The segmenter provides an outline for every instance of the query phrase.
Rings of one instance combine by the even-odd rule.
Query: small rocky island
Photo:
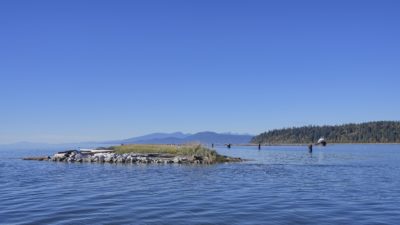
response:
[[[114,146],[106,148],[102,148],[82,150],[70,150],[56,153],[52,156],[38,157],[28,157],[23,160],[55,161],[57,162],[98,163],[114,163],[145,164],[174,164],[210,164],[230,162],[239,162],[244,161],[240,158],[236,158],[220,155],[214,150],[209,149],[199,145],[123,145],[119,146]]]

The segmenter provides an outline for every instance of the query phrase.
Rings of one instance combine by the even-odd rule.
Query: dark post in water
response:
[[[311,144],[309,144],[308,147],[309,153],[312,153],[313,149],[313,145]]]

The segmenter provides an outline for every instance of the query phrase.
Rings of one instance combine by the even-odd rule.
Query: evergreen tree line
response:
[[[260,134],[252,139],[252,143],[273,144],[301,144],[316,143],[320,137],[324,137],[328,143],[400,143],[400,121],[379,121],[377,122],[372,122],[357,124],[350,124],[331,126],[309,126],[294,128],[277,129]]]

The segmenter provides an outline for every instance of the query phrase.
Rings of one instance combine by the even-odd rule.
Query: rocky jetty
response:
[[[51,157],[32,157],[24,158],[24,160],[33,160],[48,161],[78,163],[115,163],[142,164],[207,164],[211,164],[216,163],[216,161],[204,156],[199,156],[195,155],[189,156],[182,156],[170,154],[154,153],[143,154],[141,153],[129,153],[119,154],[111,152],[91,153],[85,153],[74,150],[73,151],[61,152],[55,154]],[[241,162],[243,159],[223,156],[223,162]]]

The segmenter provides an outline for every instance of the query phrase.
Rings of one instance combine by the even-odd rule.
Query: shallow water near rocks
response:
[[[400,145],[329,145],[325,148],[315,147],[313,154],[309,154],[306,146],[275,146],[263,147],[260,151],[255,147],[233,147],[229,150],[224,148],[217,148],[219,153],[252,160],[242,163],[236,163],[212,165],[148,165],[47,162],[19,160],[24,156],[41,155],[51,155],[55,151],[22,151],[0,150],[0,224],[397,224],[400,219]]]

